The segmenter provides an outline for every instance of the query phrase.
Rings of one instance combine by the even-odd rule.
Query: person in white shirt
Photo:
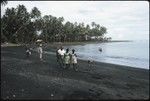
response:
[[[43,59],[42,55],[43,53],[42,44],[40,44],[38,48],[38,51],[41,62]]]
[[[61,45],[61,48],[57,50],[56,55],[57,53],[57,60],[59,64],[63,69],[64,66],[64,61],[63,63],[65,51]]]
[[[61,49],[58,50],[58,54],[62,56],[63,58],[65,51],[62,46]]]

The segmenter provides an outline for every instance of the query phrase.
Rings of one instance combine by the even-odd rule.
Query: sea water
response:
[[[142,41],[137,40],[139,41],[123,42],[116,42],[102,43],[98,43],[90,44],[80,45],[66,46],[65,48],[75,49],[78,56],[78,58],[88,60],[92,60],[102,62],[111,63],[116,64],[129,66],[134,67],[149,69],[149,40],[140,40]],[[102,52],[99,51],[99,48],[102,48]]]

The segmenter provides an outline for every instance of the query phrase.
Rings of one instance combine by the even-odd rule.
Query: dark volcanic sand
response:
[[[55,55],[44,54],[44,58],[45,62],[39,61],[38,54],[35,52],[33,52],[31,57],[28,60],[25,56],[25,48],[21,47],[1,47],[1,98],[4,99],[46,99],[44,100],[53,99],[58,99],[62,100],[67,99],[94,99],[92,100],[99,99],[149,99],[149,70],[116,65],[97,62],[95,62],[89,66],[87,62],[80,60],[78,64],[79,71],[75,72],[72,68],[65,70],[61,69],[57,64]]]

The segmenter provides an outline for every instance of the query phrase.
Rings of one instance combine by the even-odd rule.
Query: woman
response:
[[[64,61],[65,67],[66,69],[70,67],[70,56],[69,49],[67,48],[65,53],[64,54]]]

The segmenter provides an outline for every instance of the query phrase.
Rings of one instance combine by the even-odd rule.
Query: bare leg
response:
[[[77,66],[77,64],[73,64],[73,69],[76,71],[78,71]]]
[[[26,52],[26,57],[29,58],[29,54],[30,53]]]
[[[60,58],[61,66],[63,68],[64,68],[64,64],[63,57]]]
[[[40,60],[42,61],[43,60],[42,57],[42,53],[40,53]]]

